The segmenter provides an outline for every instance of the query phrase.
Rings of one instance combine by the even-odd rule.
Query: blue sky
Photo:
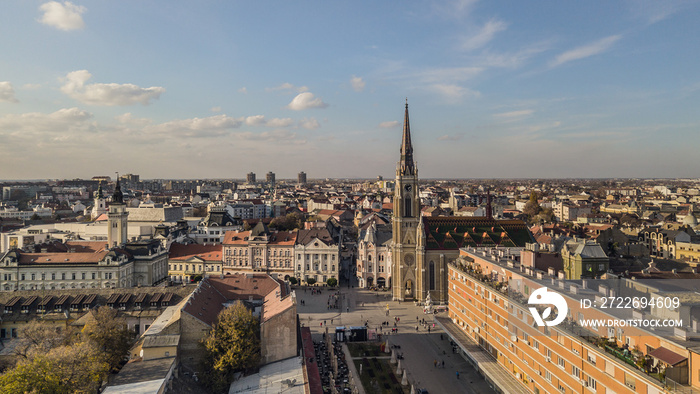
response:
[[[242,178],[250,170],[262,176],[272,170],[280,178],[292,178],[303,169],[310,178],[394,176],[401,136],[404,101],[408,96],[416,159],[422,178],[659,177],[700,177],[700,115],[700,4],[696,1],[487,2],[483,1],[205,1],[23,1],[3,2],[0,33],[0,179],[70,178],[133,172],[145,178]]]

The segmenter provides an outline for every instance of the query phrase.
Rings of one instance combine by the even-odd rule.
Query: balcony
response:
[[[653,367],[653,358],[636,349],[619,348],[614,338],[610,340],[580,326],[573,320],[568,318],[555,328],[573,337],[578,337],[600,349],[601,352],[607,353],[626,365],[641,379],[646,378],[647,384],[652,382],[665,388],[668,382],[665,377],[665,373],[661,368]],[[481,267],[477,264],[456,260],[453,265],[462,273],[495,290],[506,297],[509,301],[523,305],[529,306],[527,297],[516,291],[509,291],[507,282],[495,280],[482,273]],[[536,306],[541,314],[545,306]],[[549,329],[545,327],[545,334]],[[683,385],[677,387],[689,387]]]

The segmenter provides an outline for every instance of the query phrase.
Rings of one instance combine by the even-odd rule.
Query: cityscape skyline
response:
[[[13,2],[4,6],[7,21],[0,26],[0,50],[11,55],[0,62],[0,179],[88,178],[97,175],[113,175],[114,169],[139,174],[145,179],[186,179],[243,178],[247,172],[274,172],[279,179],[294,179],[299,171],[308,171],[309,179],[394,177],[405,97],[408,101],[420,179],[696,178],[700,158],[692,151],[700,142],[696,112],[700,97],[700,77],[694,67],[698,53],[698,2],[599,2],[582,4],[538,3],[539,7],[465,0],[436,3],[411,1],[398,8],[392,4],[299,2],[274,5],[168,2],[104,4],[48,1]]]

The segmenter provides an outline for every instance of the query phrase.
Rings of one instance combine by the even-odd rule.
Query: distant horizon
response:
[[[490,180],[499,181],[538,181],[536,180],[549,181],[587,180],[594,181],[627,181],[640,180],[645,182],[652,181],[662,181],[667,180],[671,181],[700,182],[700,178],[666,178],[662,177],[648,178],[633,177],[629,178],[616,177],[608,178],[581,177],[559,178],[548,178],[544,177],[526,178],[504,178],[491,177],[487,178],[419,178],[419,182],[434,181],[486,181]],[[245,178],[140,178],[140,182],[155,181],[240,181],[243,183],[247,183]],[[94,181],[90,178],[47,178],[25,179],[0,179],[0,183],[43,182],[68,181]],[[367,178],[341,178],[337,177],[311,178],[307,178],[307,183],[321,182],[327,180],[350,181],[377,181],[377,177]],[[289,181],[296,182],[297,178],[280,178],[276,176],[276,182],[284,181],[289,183]],[[264,184],[269,183],[264,180],[256,180],[255,184]],[[388,178],[384,177],[383,181],[391,181],[396,178]],[[113,177],[109,182],[115,182],[117,178]]]

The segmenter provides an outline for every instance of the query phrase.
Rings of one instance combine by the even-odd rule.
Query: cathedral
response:
[[[489,203],[484,217],[422,217],[421,211],[418,182],[418,169],[413,156],[408,107],[406,102],[400,153],[400,159],[397,165],[393,207],[391,252],[392,256],[392,294],[394,300],[411,300],[423,303],[429,294],[433,303],[447,304],[448,269],[446,265],[459,257],[459,248],[474,247],[489,247],[520,248],[535,240],[524,222],[517,220],[499,220],[492,217]]]

